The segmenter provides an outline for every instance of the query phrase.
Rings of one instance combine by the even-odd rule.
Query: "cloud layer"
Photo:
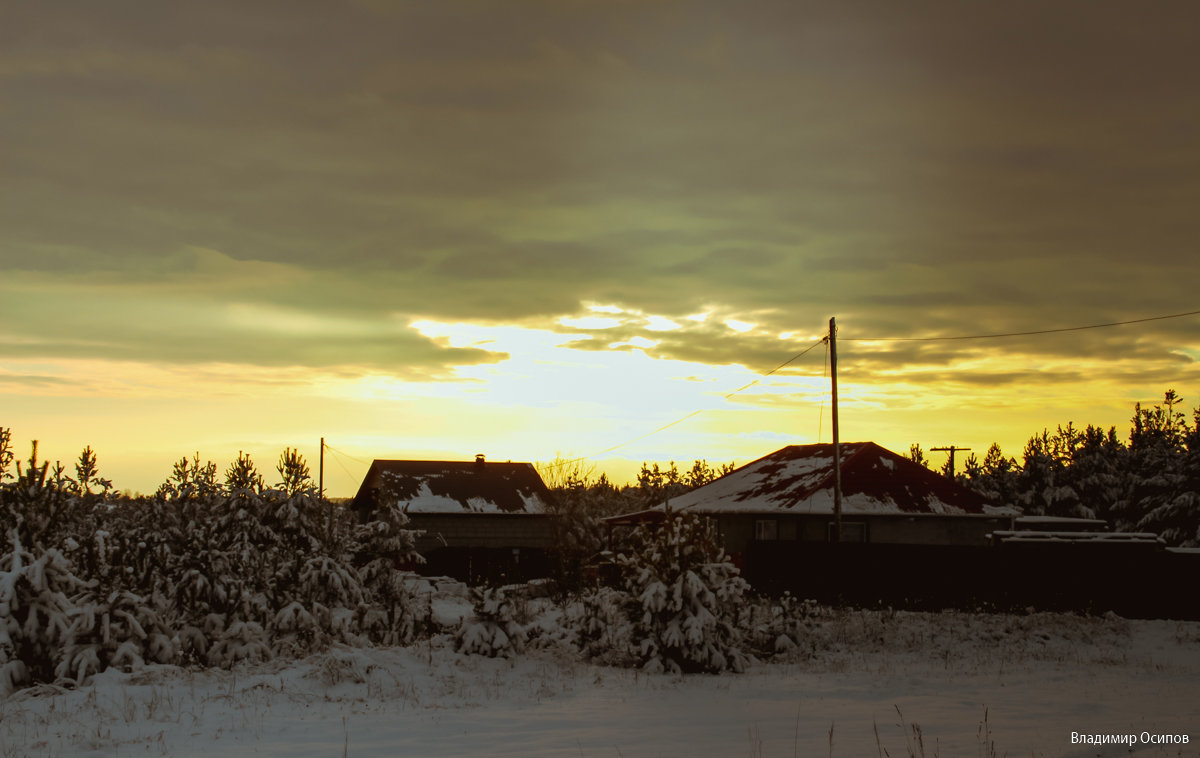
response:
[[[836,314],[847,336],[931,336],[1072,326],[1195,309],[1195,241],[1200,235],[1200,69],[1194,65],[1195,5],[1163,2],[1136,14],[1120,3],[784,3],[569,2],[297,5],[216,1],[149,6],[130,2],[13,9],[0,33],[0,94],[7,106],[0,141],[1,342],[9,355],[384,369],[411,377],[442,376],[453,366],[501,360],[504,354],[435,343],[408,326],[418,320],[521,324],[579,334],[581,349],[643,349],[656,356],[769,369],[799,350]],[[1200,343],[1200,319],[986,345],[892,344],[847,352],[847,367],[867,378],[905,369],[913,382],[1008,354],[1022,365],[983,365],[958,380],[1001,386],[1030,380],[1080,381],[1079,371],[1038,364],[1110,357],[1143,382],[1191,373],[1186,347]],[[590,303],[646,315],[601,331],[564,325],[563,318],[588,316]],[[652,316],[684,325],[675,330],[652,329]],[[725,326],[730,318],[755,325],[744,332]]]

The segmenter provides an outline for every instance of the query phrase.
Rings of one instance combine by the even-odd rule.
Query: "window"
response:
[[[863,543],[867,542],[867,526],[865,522],[842,521],[841,542],[845,543]],[[833,536],[835,523],[831,521],[827,525],[827,541],[833,542]]]
[[[755,521],[755,540],[762,541],[773,541],[778,539],[778,525],[776,520],[772,519],[760,519]]]

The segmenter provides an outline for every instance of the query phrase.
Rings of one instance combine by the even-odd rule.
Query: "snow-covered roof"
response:
[[[1047,543],[1051,542],[1064,543],[1152,544],[1157,545],[1163,542],[1159,536],[1153,533],[1129,532],[1104,532],[1052,531],[1035,531],[1018,530],[1014,531],[997,531],[992,534],[995,539],[1003,543]]]
[[[1072,517],[1064,517],[1040,515],[1032,515],[1030,516],[1021,516],[1015,519],[1015,527],[1019,530],[1023,529],[1027,530],[1042,531],[1052,530],[1059,531],[1086,531],[1093,532],[1107,529],[1107,524],[1104,520]]]
[[[1042,525],[1070,525],[1105,526],[1106,522],[1102,520],[1073,517],[1050,516],[1044,515],[1026,515],[1018,518],[1017,521],[1019,524]]]
[[[795,513],[832,514],[834,497],[833,444],[814,444],[786,447],[735,470],[711,483],[670,501],[671,510],[704,513]],[[1016,515],[1012,509],[992,507],[981,496],[914,462],[871,442],[841,443],[842,514],[945,514]]]
[[[377,459],[372,464],[353,502],[353,508],[371,507],[373,497],[380,503],[390,498],[398,502],[407,514],[542,514],[548,511],[549,491],[531,463],[468,461],[414,461]]]

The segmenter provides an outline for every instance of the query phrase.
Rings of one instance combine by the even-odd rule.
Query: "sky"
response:
[[[1200,315],[1107,328],[985,340],[881,341],[1064,329],[1199,310],[1200,68],[1194,64],[1200,12],[1192,2],[709,2],[551,0],[502,2],[135,2],[14,4],[0,28],[0,417],[22,456],[35,438],[43,457],[70,462],[89,444],[117,489],[152,492],[180,457],[197,455],[224,467],[245,450],[268,476],[285,447],[299,448],[315,471],[324,436],[328,494],[352,496],[371,458],[547,460],[563,455],[627,481],[644,461],[748,462],[784,445],[831,440],[827,347],[819,342],[836,316],[840,439],[871,440],[897,451],[955,444],[982,454],[993,441],[1018,458],[1029,435],[1068,422],[1128,428],[1135,401],[1151,405],[1174,387],[1189,409],[1199,404]]]

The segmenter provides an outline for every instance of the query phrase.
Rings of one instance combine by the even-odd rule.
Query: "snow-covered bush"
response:
[[[240,661],[265,661],[274,657],[267,632],[261,624],[237,619],[226,627],[222,626],[209,632],[209,637],[216,640],[207,653],[207,662],[212,666],[227,668]]]
[[[811,639],[813,631],[828,611],[813,600],[801,600],[788,592],[777,598],[761,597],[745,605],[739,617],[739,626],[743,629],[748,646],[756,655],[794,657],[803,650],[811,651]]]
[[[170,663],[177,659],[178,651],[174,636],[162,621],[157,611],[147,599],[126,590],[119,590],[100,597],[89,591],[76,599],[75,606],[69,613],[72,622],[69,631],[69,640],[56,672],[59,679],[72,679],[78,684],[83,684],[87,677],[111,667],[117,667],[128,670],[145,662]]]
[[[491,657],[501,656],[509,657],[523,650],[526,640],[526,629],[517,621],[515,606],[503,588],[473,589],[474,617],[464,620],[455,634],[456,650],[462,653],[484,655]]]

